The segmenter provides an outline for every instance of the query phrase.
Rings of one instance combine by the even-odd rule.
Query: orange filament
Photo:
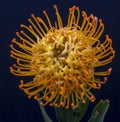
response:
[[[67,26],[63,26],[63,22],[56,5],[53,6],[56,12],[57,20],[53,26],[48,15],[46,11],[42,11],[44,15],[47,20],[47,24],[41,17],[37,17],[33,14],[31,15],[31,19],[27,19],[30,24],[31,25],[27,26],[22,24],[20,25],[23,30],[19,32],[15,32],[18,38],[14,38],[10,46],[12,50],[11,51],[11,57],[16,59],[17,63],[10,67],[10,72],[18,76],[34,76],[33,80],[29,82],[24,82],[22,79],[18,88],[22,89],[28,96],[28,98],[34,97],[34,99],[39,101],[41,105],[47,105],[59,107],[61,106],[67,109],[70,107],[75,108],[78,106],[78,102],[81,101],[85,104],[85,95],[92,103],[95,99],[94,95],[89,91],[93,88],[96,89],[100,89],[102,84],[106,83],[107,79],[106,76],[110,75],[112,68],[108,68],[108,70],[102,71],[97,71],[95,67],[100,67],[106,65],[111,62],[114,56],[115,56],[115,52],[112,47],[112,41],[107,34],[105,40],[102,44],[99,40],[104,30],[104,25],[101,19],[99,20],[93,15],[88,16],[84,10],[81,14],[78,7],[74,6],[69,9],[68,21],[66,25]],[[82,15],[83,20],[81,25],[78,24]]]

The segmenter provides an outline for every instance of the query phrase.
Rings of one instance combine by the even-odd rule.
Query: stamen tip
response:
[[[102,23],[102,19],[99,19],[99,22]]]
[[[22,31],[21,29],[20,33],[24,33],[23,29]]]
[[[109,38],[109,35],[107,33],[106,38]]]
[[[10,44],[10,48],[14,47],[13,46],[13,44]]]
[[[20,32],[16,32],[16,35],[20,34],[18,33]]]
[[[46,10],[43,10],[43,14],[46,14]]]
[[[73,7],[74,11],[76,8],[76,6],[74,4]]]
[[[57,8],[57,5],[55,4],[52,6],[55,8]]]
[[[37,96],[34,96],[34,99],[37,100]]]
[[[95,97],[93,96],[90,97],[91,102],[94,102],[95,101]]]
[[[20,83],[23,84],[25,82],[22,80],[20,80]]]
[[[70,107],[68,106],[64,107],[67,109]]]
[[[53,106],[53,104],[51,103],[48,105]]]
[[[108,71],[111,72],[112,70],[112,68],[109,68]]]
[[[28,95],[28,99],[31,99],[33,97],[29,96]]]
[[[107,77],[104,77],[104,81],[107,81]]]
[[[23,27],[25,25],[21,24],[20,23],[20,27]]]
[[[59,104],[55,103],[55,107],[58,107],[58,105]]]
[[[29,18],[28,21],[29,22],[32,20]]]
[[[31,17],[35,17],[35,15],[33,14],[31,14]]]

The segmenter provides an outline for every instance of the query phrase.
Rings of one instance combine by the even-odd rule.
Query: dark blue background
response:
[[[105,118],[105,122],[120,122],[120,115],[119,117],[120,109],[120,15],[119,10],[120,12],[120,7],[119,0],[63,0],[1,0],[0,3],[0,122],[44,122],[38,105],[36,101],[32,99],[30,101],[23,92],[18,88],[20,77],[16,77],[9,73],[9,66],[11,66],[14,62],[14,60],[10,58],[9,54],[10,50],[9,46],[11,42],[11,39],[15,36],[15,32],[20,30],[20,29],[19,25],[22,23],[26,24],[28,19],[33,12],[35,15],[43,17],[42,12],[42,10],[47,10],[50,16],[54,17],[54,13],[53,4],[57,4],[63,19],[67,19],[68,8],[72,6],[73,5],[77,5],[81,10],[85,10],[88,14],[92,13],[99,18],[102,18],[105,25],[105,30],[103,35],[108,34],[109,34],[113,41],[113,46],[116,51],[116,56],[111,64],[110,64],[113,68],[112,74],[110,76],[107,83],[103,85],[101,90],[97,90],[93,91],[96,96],[96,101],[90,105],[89,109],[86,116],[84,118],[82,122],[88,122],[86,121],[89,117],[91,112],[92,107],[101,99],[109,99],[111,104],[108,112]],[[48,107],[46,108],[51,117],[56,121],[53,109]]]

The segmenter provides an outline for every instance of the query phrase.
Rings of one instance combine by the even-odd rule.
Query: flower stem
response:
[[[46,112],[44,107],[40,105],[39,100],[38,103],[41,110],[41,112],[45,121],[46,122],[53,122]]]

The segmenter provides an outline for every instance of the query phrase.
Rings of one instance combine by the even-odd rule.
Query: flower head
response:
[[[90,92],[91,88],[100,89],[101,85],[105,83],[107,79],[106,76],[110,74],[112,68],[109,68],[105,71],[97,71],[95,67],[100,67],[105,65],[111,62],[115,54],[115,52],[112,47],[112,41],[107,34],[105,39],[102,44],[99,40],[102,34],[104,29],[104,25],[101,19],[97,20],[99,19],[93,15],[88,16],[83,10],[80,14],[79,8],[75,6],[69,9],[68,21],[66,26],[64,26],[60,15],[56,5],[54,5],[56,13],[57,20],[53,26],[46,11],[42,11],[45,16],[47,21],[46,23],[43,19],[32,14],[30,19],[28,19],[30,25],[26,26],[22,24],[21,26],[23,30],[19,32],[15,32],[18,38],[14,38],[10,46],[12,50],[11,55],[12,58],[16,59],[17,63],[10,67],[10,72],[18,76],[34,76],[33,80],[28,82],[21,80],[21,84],[19,86],[29,97],[33,97],[38,100],[39,100],[41,105],[45,105],[49,103],[51,105],[58,107],[62,106],[67,108],[72,107],[77,107],[79,101],[85,102],[85,95],[90,101],[94,101],[95,99],[94,95]],[[80,26],[80,18],[82,22]]]

